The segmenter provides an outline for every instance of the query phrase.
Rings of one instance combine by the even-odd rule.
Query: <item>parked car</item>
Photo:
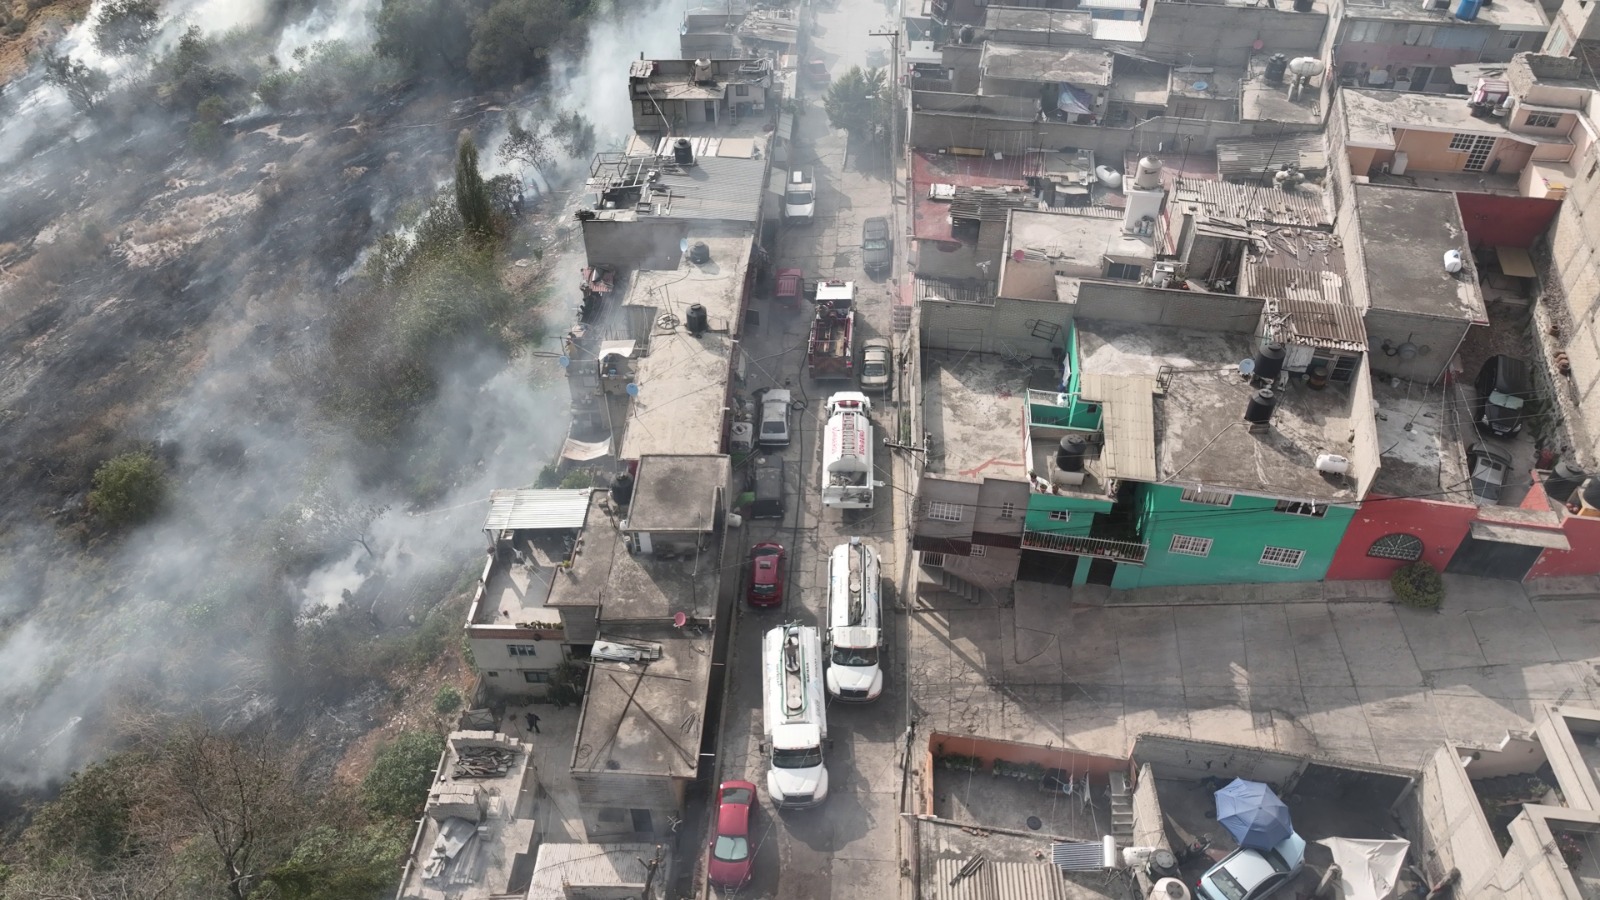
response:
[[[768,389],[761,399],[761,413],[758,440],[759,445],[764,448],[786,448],[790,442],[790,410],[792,399],[791,391],[784,389]]]
[[[889,341],[879,338],[864,341],[862,355],[862,366],[860,376],[860,386],[863,392],[884,392],[890,389],[892,378],[892,348]]]
[[[1476,423],[1479,428],[1500,436],[1514,435],[1521,429],[1528,410],[1527,405],[1533,395],[1532,383],[1527,363],[1521,359],[1505,355],[1496,355],[1486,360],[1476,379]]]
[[[781,544],[773,542],[762,542],[754,545],[750,554],[750,572],[747,599],[750,605],[756,607],[769,607],[781,605],[783,599],[786,576],[786,550]]]
[[[885,273],[890,269],[893,251],[888,222],[885,217],[870,217],[863,224],[862,244],[863,250],[863,267],[868,274]]]
[[[793,169],[790,174],[784,197],[784,220],[790,224],[807,224],[814,220],[816,200],[815,180],[808,169]]]
[[[829,84],[831,77],[825,62],[820,59],[811,59],[805,65],[806,76],[814,83],[820,85]]]
[[[804,284],[803,271],[798,268],[784,268],[778,270],[775,277],[774,301],[778,304],[791,308],[798,308],[804,291]]]
[[[1303,867],[1306,841],[1293,832],[1269,851],[1242,848],[1235,850],[1203,874],[1196,885],[1197,900],[1259,900],[1272,896],[1294,881]]]
[[[1507,455],[1484,443],[1479,442],[1472,445],[1467,452],[1468,469],[1475,502],[1479,505],[1494,505],[1498,503],[1511,463]]]
[[[749,880],[752,872],[753,847],[750,839],[755,807],[756,785],[745,781],[728,781],[721,784],[718,793],[717,827],[710,842],[707,878],[711,883],[725,887],[741,887]]]

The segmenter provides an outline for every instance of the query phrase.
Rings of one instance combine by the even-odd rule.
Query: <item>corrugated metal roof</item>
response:
[[[586,488],[573,490],[551,489],[505,489],[491,491],[489,512],[484,527],[484,531],[521,530],[555,530],[581,528],[585,521],[592,491]]]
[[[1311,269],[1250,264],[1242,268],[1239,288],[1241,295],[1271,300],[1290,299],[1344,305],[1350,305],[1343,277],[1337,272]]]
[[[914,281],[915,298],[918,303],[927,300],[942,302],[953,302],[983,305],[994,305],[994,294],[975,283],[967,282],[960,283],[921,277],[916,277]]]
[[[1183,179],[1178,182],[1177,200],[1181,202],[1186,199],[1197,198],[1206,205],[1208,214],[1243,222],[1249,221],[1312,227],[1332,226],[1332,219],[1324,194],[1318,186],[1303,184],[1291,191],[1274,186],[1242,185],[1224,181],[1204,181],[1192,179]]]
[[[968,860],[959,858],[941,858],[936,861],[936,883],[930,886],[924,883],[923,896],[931,900],[1057,900],[1073,900],[1081,891],[1076,884],[1063,880],[1060,870],[1046,862],[988,862],[970,876],[960,878],[951,884]]]
[[[1004,222],[1012,209],[1034,209],[1039,207],[1039,200],[1031,191],[1021,187],[957,187],[949,206],[949,214],[952,219],[959,219]]]
[[[1269,138],[1255,137],[1217,140],[1218,173],[1224,178],[1249,176],[1280,170],[1289,164],[1295,164],[1306,174],[1320,174],[1328,169],[1327,155],[1321,134],[1308,133]]]
[[[1363,320],[1355,307],[1347,303],[1337,303],[1291,298],[1271,300],[1267,308],[1268,332],[1274,339],[1291,343],[1357,352],[1365,352],[1367,346]],[[1305,273],[1311,275],[1328,275],[1333,273]]]
[[[1080,382],[1080,395],[1083,399],[1100,402],[1103,408],[1102,425],[1106,437],[1101,459],[1109,478],[1150,482],[1157,481],[1154,426],[1154,395],[1157,390],[1155,378],[1145,375],[1119,375],[1083,372]]]

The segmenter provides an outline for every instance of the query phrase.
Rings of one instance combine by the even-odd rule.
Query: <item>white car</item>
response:
[[[766,391],[761,400],[760,426],[757,441],[762,448],[786,448],[790,442],[790,415],[792,396],[790,390],[773,388]]]
[[[879,338],[864,341],[862,355],[862,366],[860,376],[860,386],[863,392],[883,393],[889,391],[892,380],[892,347],[889,341]]]
[[[795,169],[790,174],[784,197],[784,220],[791,224],[808,224],[814,219],[816,200],[816,189],[811,173],[804,169]]]
[[[1235,850],[1201,876],[1196,891],[1197,900],[1261,900],[1274,895],[1294,881],[1303,867],[1306,841],[1292,831],[1288,837],[1271,849],[1264,851],[1242,848]]]

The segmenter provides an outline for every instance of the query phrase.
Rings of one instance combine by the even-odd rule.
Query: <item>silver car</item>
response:
[[[864,342],[862,354],[862,366],[860,376],[860,386],[863,392],[883,393],[889,390],[892,382],[893,360],[892,348],[889,341],[882,339],[871,339]]]
[[[790,442],[790,414],[792,395],[789,390],[773,388],[765,391],[760,404],[761,411],[758,443],[763,448],[786,448]]]

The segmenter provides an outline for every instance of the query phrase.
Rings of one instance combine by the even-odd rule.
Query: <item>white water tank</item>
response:
[[[1120,188],[1122,183],[1122,174],[1108,166],[1101,165],[1096,167],[1095,172],[1097,180],[1101,183],[1113,189]]]
[[[1192,895],[1187,885],[1178,878],[1161,878],[1153,887],[1148,900],[1190,900]]]
[[[1317,75],[1323,72],[1325,67],[1321,60],[1314,57],[1299,57],[1290,61],[1287,67],[1288,71],[1295,75],[1303,78]]]
[[[1463,267],[1463,260],[1461,252],[1457,249],[1452,249],[1443,254],[1443,262],[1444,268],[1447,273],[1454,274],[1459,273]]]
[[[1140,159],[1134,182],[1134,188],[1141,190],[1161,190],[1161,181],[1162,161],[1152,156],[1148,156]]]
[[[1334,454],[1321,454],[1315,458],[1315,467],[1320,472],[1335,474],[1345,474],[1349,471],[1351,464],[1348,458]]]

